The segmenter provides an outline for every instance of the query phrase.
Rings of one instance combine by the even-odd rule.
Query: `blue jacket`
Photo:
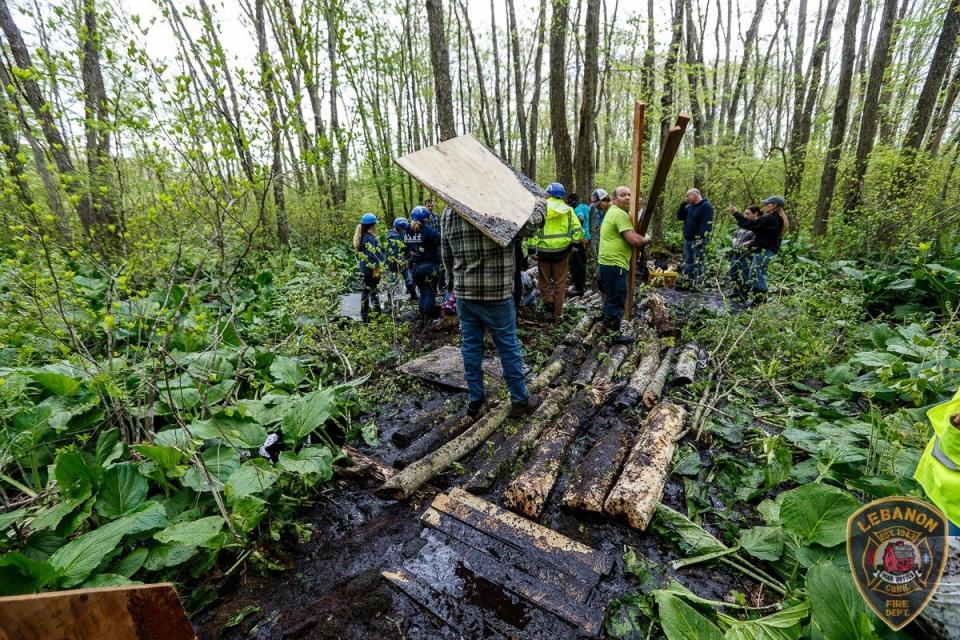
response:
[[[696,240],[707,239],[712,231],[713,218],[714,214],[712,204],[705,198],[695,205],[684,202],[677,211],[677,219],[683,221],[683,239],[692,241]]]
[[[441,262],[440,249],[440,243],[441,235],[439,230],[427,224],[421,225],[418,233],[409,233],[405,236],[405,240],[408,251],[411,264],[416,265],[427,263],[434,263],[438,264]]]

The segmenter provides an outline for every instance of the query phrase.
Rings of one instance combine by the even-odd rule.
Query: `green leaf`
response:
[[[52,531],[46,530],[33,532],[29,537],[21,550],[26,556],[34,560],[41,561],[47,560],[58,549],[65,544],[66,540]]]
[[[97,588],[123,586],[143,584],[142,582],[131,580],[124,576],[110,573],[99,574],[88,580],[82,584],[82,588]]]
[[[809,604],[802,603],[773,614],[752,620],[733,622],[724,635],[725,640],[797,640],[801,634],[801,623],[809,613]]]
[[[31,524],[31,528],[36,531],[47,529],[56,529],[65,517],[83,504],[90,496],[89,489],[85,494],[79,497],[61,501],[37,515]]]
[[[874,630],[877,619],[872,613],[857,590],[849,571],[832,564],[817,564],[808,571],[806,578],[806,588],[810,601],[813,621],[826,638],[842,638],[852,640],[876,640],[878,637]],[[867,624],[862,620],[865,616],[867,620]]]
[[[97,512],[102,516],[109,518],[114,518],[125,515],[137,508],[144,502],[149,488],[146,480],[139,472],[135,463],[122,463],[109,468],[105,473],[101,482],[96,505]]]
[[[659,609],[660,623],[668,640],[724,640],[724,635],[717,626],[680,598],[665,591],[657,591],[655,595]]]
[[[259,493],[266,490],[278,479],[279,475],[275,469],[265,460],[259,459],[242,463],[229,477],[227,484],[228,495],[233,498]]]
[[[60,494],[65,496],[76,497],[90,491],[97,486],[102,471],[100,467],[87,464],[84,455],[76,451],[66,451],[58,455],[56,459],[55,476]]]
[[[168,472],[176,467],[181,462],[183,455],[178,449],[171,447],[155,444],[146,444],[142,445],[137,445],[133,447],[135,451],[145,458],[155,463],[163,472]]]
[[[258,526],[267,513],[267,502],[253,495],[239,497],[233,501],[230,514],[231,522],[236,530],[242,533],[248,533]]]
[[[378,428],[375,422],[367,422],[361,426],[361,436],[367,446],[375,447],[379,445]]]
[[[740,542],[742,548],[751,555],[762,560],[774,561],[779,559],[783,552],[784,538],[783,529],[779,527],[758,526],[742,531]]]
[[[700,555],[725,551],[729,548],[708,532],[682,514],[659,502],[656,507],[656,517],[655,524],[658,530],[664,530],[666,535],[671,539],[677,541],[680,547],[685,551],[686,555]]]
[[[334,390],[330,388],[309,393],[301,397],[291,405],[282,422],[282,431],[289,441],[295,444],[326,422],[332,415],[334,407]]]
[[[799,536],[808,542],[830,547],[843,543],[846,538],[846,526],[849,516],[860,507],[859,501],[852,495],[834,487],[822,484],[810,484],[785,492],[781,500],[780,515],[784,529]]]
[[[218,515],[178,523],[156,533],[153,537],[160,542],[192,547],[201,546],[220,533],[224,524],[223,518]]]
[[[269,370],[275,381],[281,384],[296,388],[306,377],[306,370],[298,359],[282,355],[276,357],[270,366]]]
[[[143,565],[149,553],[149,549],[145,547],[139,547],[127,555],[113,566],[111,573],[119,575],[128,578],[135,574]]]
[[[220,438],[232,446],[247,449],[255,449],[260,447],[267,438],[267,432],[265,428],[252,419],[246,419],[238,417],[229,417],[223,414],[217,414],[211,420],[212,431],[217,435],[213,436]]]
[[[151,548],[148,557],[144,563],[143,568],[148,571],[156,571],[168,567],[176,566],[185,562],[194,556],[198,552],[199,548],[195,546],[187,546],[175,544],[165,544]]]
[[[288,471],[299,474],[319,474],[321,483],[331,479],[333,475],[332,454],[326,446],[305,447],[298,454],[291,451],[280,452],[278,465]]]
[[[15,551],[0,555],[0,596],[10,596],[37,592],[53,580],[56,576],[56,572],[49,562],[32,560],[21,553]]]
[[[861,352],[854,354],[851,360],[862,364],[869,367],[882,367],[894,364],[900,359],[898,355],[885,351],[870,351],[868,352]]]
[[[886,289],[894,291],[905,291],[915,289],[917,284],[916,280],[913,278],[907,278],[894,281],[887,285]]]
[[[27,508],[26,507],[19,509],[4,513],[0,513],[0,534],[4,533],[10,526],[25,516],[27,512]]]
[[[201,458],[211,477],[210,479],[198,466],[194,460],[181,479],[185,486],[199,492],[204,492],[213,490],[222,491],[230,474],[240,465],[240,456],[234,449],[224,446],[212,446],[203,451]]]
[[[31,373],[32,379],[56,396],[71,396],[77,393],[80,389],[82,385],[81,381],[59,372],[47,370],[42,370]]]
[[[119,458],[123,455],[123,444],[119,442],[119,431],[116,427],[108,430],[101,432],[97,440],[95,458],[98,465],[105,467]]]
[[[137,512],[108,523],[71,541],[51,556],[50,563],[61,577],[62,586],[69,587],[81,583],[102,562],[104,558],[115,550],[124,535],[138,533],[161,526],[166,522],[166,515],[162,505],[156,502],[147,502]]]

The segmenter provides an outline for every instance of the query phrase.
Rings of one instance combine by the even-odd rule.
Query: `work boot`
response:
[[[633,344],[636,340],[635,334],[631,333],[619,333],[613,337],[611,341],[613,344],[617,344],[626,345]]]
[[[484,393],[480,400],[472,400],[468,402],[466,413],[470,418],[477,418],[486,404],[487,400],[486,394]]]
[[[531,393],[526,400],[518,403],[512,403],[510,415],[511,417],[515,418],[530,414],[541,404],[541,399],[539,395]]]

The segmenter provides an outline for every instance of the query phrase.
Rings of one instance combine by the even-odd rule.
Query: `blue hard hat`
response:
[[[394,219],[393,226],[395,228],[399,228],[406,229],[409,227],[409,223],[406,218],[402,217]]]
[[[565,197],[565,188],[561,183],[555,182],[549,185],[546,189],[548,196],[557,198],[561,198]]]
[[[377,224],[378,220],[375,214],[371,213],[364,213],[360,220],[360,223],[366,225]]]
[[[426,207],[422,206],[417,206],[412,210],[411,215],[412,220],[418,222],[422,222],[429,219],[432,213]]]

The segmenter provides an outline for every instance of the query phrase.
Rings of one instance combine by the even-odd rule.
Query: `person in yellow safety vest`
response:
[[[536,249],[538,273],[538,284],[544,311],[544,319],[549,320],[561,318],[566,289],[566,280],[572,243],[584,241],[584,233],[582,227],[572,208],[564,202],[565,188],[561,183],[551,183],[547,188],[546,220],[544,225],[532,239],[530,244]]]
[[[932,502],[944,512],[950,523],[949,536],[960,536],[960,455],[960,388],[951,400],[937,405],[928,410],[927,415],[934,429],[934,434],[927,446],[920,460],[914,476],[921,485]]]

